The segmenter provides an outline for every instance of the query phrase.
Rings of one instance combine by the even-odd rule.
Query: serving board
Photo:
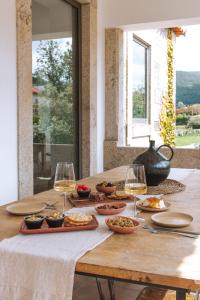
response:
[[[99,205],[108,203],[125,202],[133,202],[133,200],[128,196],[126,197],[128,198],[124,199],[109,198],[109,196],[105,196],[105,198],[101,200],[98,200],[94,198],[91,199],[87,197],[85,198],[76,196],[75,198],[73,195],[69,197],[68,200],[71,204],[72,206],[77,207],[94,206],[99,204]]]
[[[37,229],[28,229],[24,221],[21,224],[19,232],[23,234],[42,234],[49,233],[68,232],[76,231],[89,230],[93,230],[97,228],[99,224],[95,216],[96,215],[92,215],[93,218],[91,222],[86,225],[74,225],[68,224],[68,226],[64,226],[64,224],[60,227],[52,228],[48,227],[46,221],[44,221],[41,228]]]

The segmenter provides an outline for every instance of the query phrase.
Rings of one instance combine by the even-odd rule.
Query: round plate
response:
[[[46,205],[42,203],[14,203],[16,204],[12,204],[6,207],[7,212],[8,212],[15,215],[28,215],[38,213],[45,209],[46,207]]]
[[[170,203],[166,201],[164,201],[165,207],[161,208],[152,208],[143,206],[142,204],[144,200],[140,200],[136,202],[136,204],[137,208],[144,211],[155,212],[160,212],[168,210],[170,206]]]
[[[162,213],[158,213],[151,216],[151,220],[155,223],[161,226],[168,227],[182,227],[187,226],[193,221],[193,217],[190,215],[185,213],[175,212],[160,212]]]
[[[126,207],[126,203],[122,202],[115,202],[111,203],[107,203],[96,206],[95,209],[98,213],[98,214],[103,215],[113,215],[121,213]],[[102,208],[104,206],[108,206],[112,208],[110,208]],[[112,207],[113,205],[118,208],[113,208]]]

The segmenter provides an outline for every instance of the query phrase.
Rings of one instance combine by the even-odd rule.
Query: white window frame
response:
[[[150,103],[151,103],[150,98],[151,92],[150,94],[151,72],[151,45],[150,45],[132,32],[128,32],[126,38],[127,47],[126,48],[126,69],[127,67],[126,76],[126,82],[127,86],[126,91],[127,92],[126,99],[126,140],[126,145],[133,145],[135,139],[149,137],[151,133],[150,116],[150,108],[151,110]],[[146,118],[133,118],[132,93],[132,79],[134,70],[132,66],[133,46],[133,41],[144,47],[146,52],[145,57],[145,88],[146,110]]]

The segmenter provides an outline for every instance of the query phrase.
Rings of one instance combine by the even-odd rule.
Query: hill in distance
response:
[[[184,103],[186,105],[190,105],[198,103],[199,105],[200,101],[200,71],[177,71],[176,74],[176,104],[180,101]]]

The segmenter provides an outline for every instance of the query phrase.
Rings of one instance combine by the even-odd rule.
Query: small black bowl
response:
[[[40,218],[37,220],[31,220],[31,217],[33,216],[28,216],[24,218],[24,221],[28,229],[37,229],[41,228],[42,224],[44,220],[44,217],[39,215],[35,217]]]
[[[46,216],[46,221],[49,227],[52,228],[61,227],[63,225],[64,219],[64,214],[63,217],[58,219],[51,219],[47,217]]]
[[[79,191],[77,189],[77,192],[80,198],[85,198],[89,197],[89,196],[91,192],[90,188],[89,190],[85,190],[85,191],[83,190]]]

